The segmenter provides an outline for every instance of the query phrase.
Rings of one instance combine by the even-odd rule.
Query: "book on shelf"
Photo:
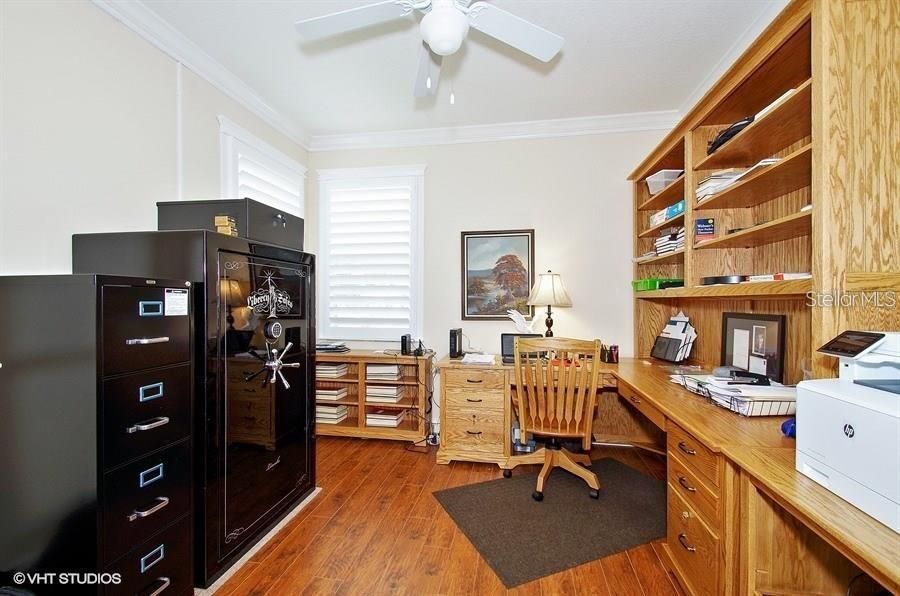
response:
[[[695,241],[709,240],[716,237],[715,220],[714,218],[700,218],[695,220]]]
[[[778,281],[800,280],[812,278],[812,274],[808,272],[791,272],[789,273],[779,273],[756,275],[749,276],[748,281],[753,282]]]
[[[326,389],[316,388],[316,399],[319,400],[336,401],[345,398],[348,394],[347,388],[333,389]]]
[[[657,256],[662,256],[685,248],[685,229],[682,225],[675,232],[661,236],[654,241],[654,248]]]

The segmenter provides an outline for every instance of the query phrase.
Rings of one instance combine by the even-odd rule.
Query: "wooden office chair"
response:
[[[599,498],[600,485],[597,475],[583,467],[592,465],[589,455],[573,453],[562,447],[560,439],[580,439],[584,450],[589,451],[591,447],[593,418],[599,374],[600,342],[559,338],[516,338],[514,347],[517,414],[521,432],[549,438],[547,445],[532,454],[511,457],[503,474],[508,478],[511,474],[511,469],[520,464],[544,463],[538,476],[536,489],[532,496],[537,501],[543,500],[544,485],[553,468],[560,467],[584,480],[590,487],[590,497]]]

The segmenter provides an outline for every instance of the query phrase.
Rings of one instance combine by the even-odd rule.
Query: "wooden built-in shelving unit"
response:
[[[432,390],[432,367],[433,353],[418,357],[363,350],[355,350],[345,353],[320,353],[316,355],[316,364],[348,364],[348,374],[339,378],[316,378],[316,389],[348,388],[348,396],[339,400],[315,400],[318,405],[348,405],[348,418],[337,424],[318,423],[315,430],[319,436],[335,436],[388,439],[416,442],[422,441],[427,435],[430,423],[430,397]],[[366,425],[366,412],[375,409],[396,411],[406,409],[406,417],[397,428]],[[400,386],[401,399],[396,403],[372,403],[366,401],[366,386]],[[367,364],[398,365],[401,371],[401,378],[396,380],[369,379],[366,375]]]

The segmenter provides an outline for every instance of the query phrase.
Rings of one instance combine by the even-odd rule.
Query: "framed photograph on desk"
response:
[[[527,300],[534,281],[534,229],[529,230],[477,231],[461,232],[461,289],[462,319],[467,320],[508,320],[507,310],[518,310],[527,318],[533,317],[533,307],[527,306]]]
[[[773,381],[782,382],[784,373],[785,333],[786,321],[785,315],[774,315],[727,312],[723,314],[722,331],[721,364],[764,375]]]

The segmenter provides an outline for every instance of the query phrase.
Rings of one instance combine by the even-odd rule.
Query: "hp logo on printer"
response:
[[[850,424],[845,424],[843,428],[843,431],[846,437],[851,438],[855,435],[855,431],[854,427]]]

